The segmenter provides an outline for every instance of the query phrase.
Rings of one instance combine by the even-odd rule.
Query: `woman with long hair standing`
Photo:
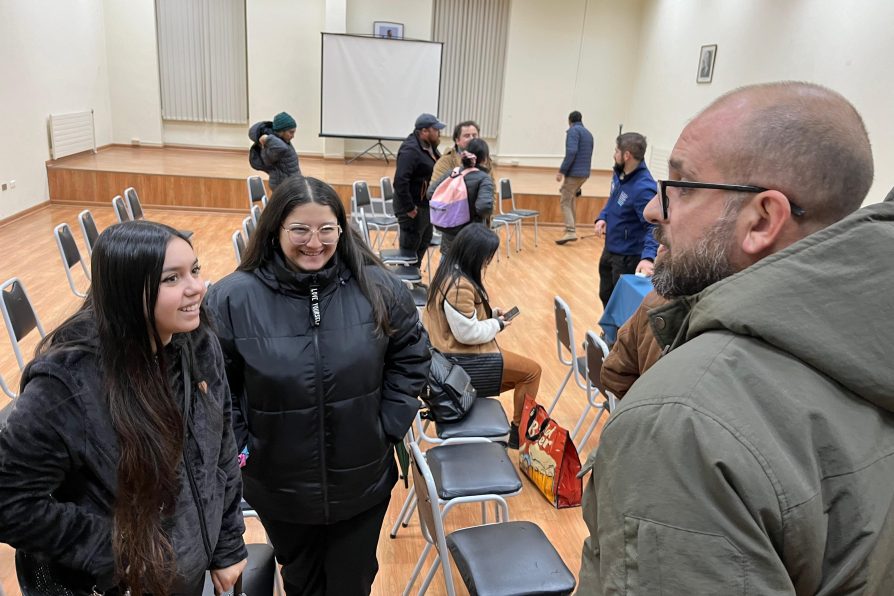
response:
[[[397,474],[392,448],[406,433],[419,407],[418,395],[427,380],[430,356],[427,339],[409,291],[384,268],[349,225],[342,202],[333,188],[318,179],[295,176],[284,181],[273,193],[237,271],[213,285],[208,300],[227,361],[227,372],[233,397],[240,401],[235,425],[237,441],[247,456],[243,474],[246,500],[257,511],[277,554],[288,595],[368,595],[378,569],[376,546]]]
[[[486,269],[499,247],[499,237],[481,223],[474,223],[463,228],[457,235],[449,251],[443,258],[432,282],[423,318],[433,346],[445,354],[480,355],[498,353],[502,354],[502,374],[499,391],[514,390],[513,407],[509,444],[510,448],[519,448],[518,428],[521,418],[526,394],[537,397],[542,370],[538,363],[526,357],[499,347],[495,337],[512,322],[504,317],[504,310],[491,306],[483,281]]]
[[[231,589],[246,563],[241,510],[241,484],[230,418],[230,397],[219,343],[203,322],[201,302],[206,291],[195,254],[188,240],[173,228],[145,220],[111,226],[101,234],[92,254],[90,291],[82,307],[41,342],[36,357],[23,372],[22,391],[0,437],[0,540],[15,547],[18,572],[23,580],[49,581],[73,594],[201,594],[205,572],[209,568],[217,591]]]

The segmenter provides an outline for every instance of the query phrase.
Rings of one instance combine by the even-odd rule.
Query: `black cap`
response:
[[[418,130],[425,128],[434,128],[439,130],[444,129],[446,125],[438,120],[436,116],[428,113],[422,113],[416,120],[415,125],[415,129]]]

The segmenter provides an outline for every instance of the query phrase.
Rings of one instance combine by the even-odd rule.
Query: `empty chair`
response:
[[[507,252],[507,258],[511,258],[511,242],[514,234],[516,237],[516,251],[520,251],[520,246],[518,238],[520,237],[520,223],[522,218],[518,216],[504,215],[494,215],[491,219],[491,230],[497,230],[501,228],[505,231],[505,244]]]
[[[379,232],[375,245],[371,245],[374,249],[381,245],[384,237],[383,233],[389,230],[398,231],[398,221],[396,217],[387,215],[376,215],[372,214],[373,210],[371,197],[367,183],[364,181],[354,181],[352,187],[353,191],[351,201],[352,217],[356,219],[365,214],[368,228]],[[368,208],[371,213],[365,213]]]
[[[45,337],[45,331],[34,309],[26,288],[18,278],[12,278],[0,285],[0,293],[3,297],[0,301],[0,308],[13,349],[20,370],[24,369],[25,363],[19,343],[36,328],[41,338]],[[4,390],[8,395],[12,393]]]
[[[570,367],[559,388],[553,401],[547,410],[550,415],[558,402],[569,380],[573,376],[576,384],[583,390],[587,390],[586,379],[586,356],[577,356],[575,348],[576,345],[570,308],[561,297],[555,296],[554,302],[557,348],[558,358],[561,364]],[[566,359],[565,352],[569,354]]]
[[[131,215],[131,219],[136,220],[140,220],[144,219],[144,214],[139,197],[134,187],[129,187],[123,192]]]
[[[538,225],[539,211],[524,209],[517,209],[515,202],[515,198],[512,192],[510,180],[507,178],[501,178],[499,182],[499,214],[517,215],[523,219],[533,218],[534,228],[534,245],[537,246],[538,238]],[[509,201],[510,205],[509,211],[505,210],[505,205],[504,201]]]
[[[261,212],[261,208],[257,205],[253,205],[250,209],[250,215],[254,223],[256,228],[260,220]]]
[[[116,195],[111,202],[118,222],[122,223],[133,219],[121,195]]]
[[[63,264],[70,288],[75,295],[79,297],[86,297],[86,292],[78,290],[71,271],[75,264],[80,264],[82,270],[87,280],[90,281],[90,272],[81,256],[80,252],[76,244],[70,228],[67,223],[61,223],[54,230],[54,234]]]
[[[260,176],[249,176],[247,179],[247,183],[249,199],[249,204],[250,208],[260,202],[262,209],[266,207],[268,200],[264,183]]]
[[[371,198],[372,204],[373,212],[377,214],[382,214],[392,216],[394,215],[393,204],[394,192],[392,183],[389,177],[385,176],[380,179],[380,198]],[[381,209],[377,210],[378,205]]]
[[[94,219],[90,210],[85,209],[79,214],[78,218],[81,230],[85,240],[85,244],[88,250],[88,255],[92,255],[93,248],[99,235]]]
[[[249,242],[256,228],[255,222],[251,216],[247,216],[247,217],[243,219],[242,226],[242,230],[246,242]]]
[[[604,413],[613,411],[616,400],[610,393],[606,392],[600,378],[600,374],[603,362],[610,350],[603,340],[598,337],[594,331],[588,330],[584,344],[586,361],[587,397],[587,403],[578,420],[570,436],[576,445],[583,446],[587,441]],[[598,414],[582,436],[581,440],[577,441],[577,434],[581,429],[584,421],[590,410],[594,408],[598,410]],[[598,402],[596,398],[601,394],[605,395],[604,399]]]
[[[416,261],[415,252],[404,249],[387,249],[378,253],[390,272],[411,287],[422,282],[422,277],[419,268],[413,265]],[[375,250],[371,243],[365,212],[361,211],[359,219],[352,220],[352,226],[356,225],[363,240],[371,249]]]
[[[244,239],[242,234],[240,230],[236,230],[232,235],[232,239],[237,265],[241,264],[243,255],[246,247]]]
[[[434,548],[435,558],[420,589],[419,594],[424,594],[438,569],[442,568],[448,596],[456,595],[450,563],[452,557],[470,594],[478,595],[571,594],[576,584],[574,577],[550,542],[538,526],[530,522],[509,522],[508,505],[499,494],[479,495],[471,499],[456,497],[444,503],[437,481],[437,471],[431,463],[431,451],[467,446],[439,447],[423,454],[416,443],[410,443],[410,450],[414,489],[418,501],[422,529],[426,544],[423,556],[417,564],[404,595],[409,593],[428,553]],[[497,523],[459,529],[448,535],[444,529],[444,518],[452,506],[469,501],[493,501],[499,513]]]

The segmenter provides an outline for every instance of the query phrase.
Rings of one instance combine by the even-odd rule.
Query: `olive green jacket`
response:
[[[894,594],[894,277],[894,203],[869,206],[691,297],[659,308],[650,314],[658,342],[670,350],[632,388],[605,426],[597,452],[587,461],[593,472],[584,491],[584,516],[592,535],[584,543],[578,594],[759,595]]]

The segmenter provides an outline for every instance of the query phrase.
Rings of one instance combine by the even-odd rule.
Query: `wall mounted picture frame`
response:
[[[404,26],[402,23],[386,22],[376,21],[374,24],[374,36],[379,38],[394,39],[403,39],[404,33]]]
[[[697,83],[711,83],[713,76],[714,66],[716,58],[717,48],[716,44],[701,46],[697,72]]]

